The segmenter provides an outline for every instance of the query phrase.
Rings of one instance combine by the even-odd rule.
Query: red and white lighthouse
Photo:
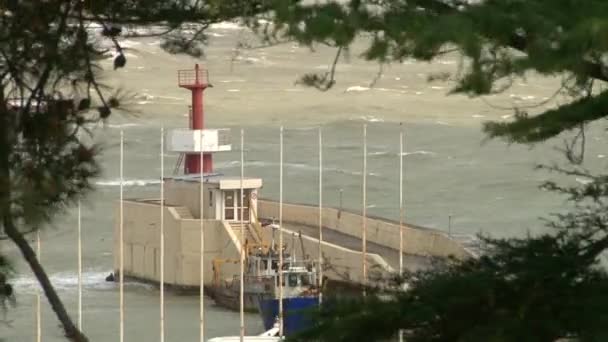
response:
[[[200,68],[197,63],[194,69],[184,70],[178,70],[178,86],[190,90],[192,95],[191,113],[189,123],[189,129],[177,129],[170,132],[167,140],[168,149],[174,152],[180,152],[185,154],[184,174],[199,174],[201,166],[200,153],[202,148],[203,156],[203,172],[209,174],[213,172],[212,152],[231,151],[231,146],[229,143],[229,129],[205,129],[203,103],[203,93],[205,89],[209,87],[207,70]]]

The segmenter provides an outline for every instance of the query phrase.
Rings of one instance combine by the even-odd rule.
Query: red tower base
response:
[[[201,168],[200,154],[196,154],[187,154],[185,160],[185,174],[200,174]],[[213,165],[212,156],[210,153],[204,153],[203,156],[203,173],[212,173],[213,169]]]

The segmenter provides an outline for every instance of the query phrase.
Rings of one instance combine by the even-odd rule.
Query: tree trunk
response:
[[[64,329],[66,337],[73,342],[88,342],[88,338],[78,330],[72,321],[64,306],[56,292],[43,268],[39,262],[35,253],[27,241],[14,225],[10,217],[5,216],[3,220],[4,224],[4,230],[6,234],[17,246],[38,280],[53,310],[56,314]]]

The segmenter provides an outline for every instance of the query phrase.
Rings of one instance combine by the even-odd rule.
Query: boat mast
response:
[[[123,197],[124,179],[123,175],[124,167],[124,131],[121,130],[120,137],[120,197],[119,214],[120,218],[119,231],[119,294],[120,320],[120,330],[119,335],[120,337],[119,341],[124,342],[124,210]]]
[[[323,275],[322,265],[322,243],[323,239],[322,214],[323,209],[322,198],[323,200],[322,193],[323,188],[322,185],[322,168],[323,170],[322,161],[322,130],[320,126],[319,128],[318,136],[319,142],[319,219],[319,234],[318,257],[318,261],[319,265],[318,272],[319,303],[320,305],[322,302],[322,291],[321,291]]]
[[[282,229],[283,209],[283,136],[284,130],[282,125],[280,128],[280,153],[279,188],[279,263],[278,267],[279,281],[279,336],[283,338],[283,274],[282,270],[283,266],[283,233]]]
[[[160,134],[160,156],[161,170],[160,193],[161,200],[160,201],[160,341],[164,342],[164,251],[164,206],[164,158],[164,127],[161,127]]]
[[[366,292],[365,288],[367,285],[367,264],[366,260],[367,252],[367,230],[366,207],[366,192],[367,170],[367,126],[365,123],[363,126],[363,167],[362,196],[362,275],[363,295],[365,296]]]
[[[204,216],[203,212],[204,208],[204,169],[203,146],[203,138],[204,134],[202,128],[200,131],[200,191],[200,197],[199,201],[200,207],[199,209],[200,213],[200,278],[200,342],[204,342],[204,273]]]
[[[240,202],[240,217],[241,225],[240,223],[241,233],[241,244],[240,267],[240,337],[240,341],[243,342],[244,340],[245,329],[244,320],[244,271],[245,247],[245,242],[243,208],[244,204],[243,191],[244,163],[244,131],[245,130],[241,129],[240,134],[240,147],[241,152],[240,157],[240,201],[236,201],[238,203]]]

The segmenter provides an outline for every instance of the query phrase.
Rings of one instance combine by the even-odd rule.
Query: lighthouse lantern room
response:
[[[168,204],[186,204],[194,215],[208,219],[214,219],[230,221],[256,221],[257,195],[258,190],[262,185],[262,180],[258,178],[244,178],[243,183],[243,198],[239,199],[240,182],[237,178],[224,176],[213,171],[212,153],[231,151],[230,134],[230,129],[206,129],[204,124],[203,93],[206,88],[210,87],[207,70],[201,68],[196,64],[194,70],[178,70],[178,86],[190,90],[192,94],[192,101],[190,113],[189,128],[181,128],[168,131],[165,137],[165,145],[169,152],[180,153],[180,162],[185,159],[184,164],[184,175],[180,176],[170,177],[166,180],[167,194],[166,200]],[[205,211],[200,214],[198,196],[201,170],[201,150],[203,154],[203,170],[205,198],[207,202]],[[243,217],[239,214],[242,207]]]

